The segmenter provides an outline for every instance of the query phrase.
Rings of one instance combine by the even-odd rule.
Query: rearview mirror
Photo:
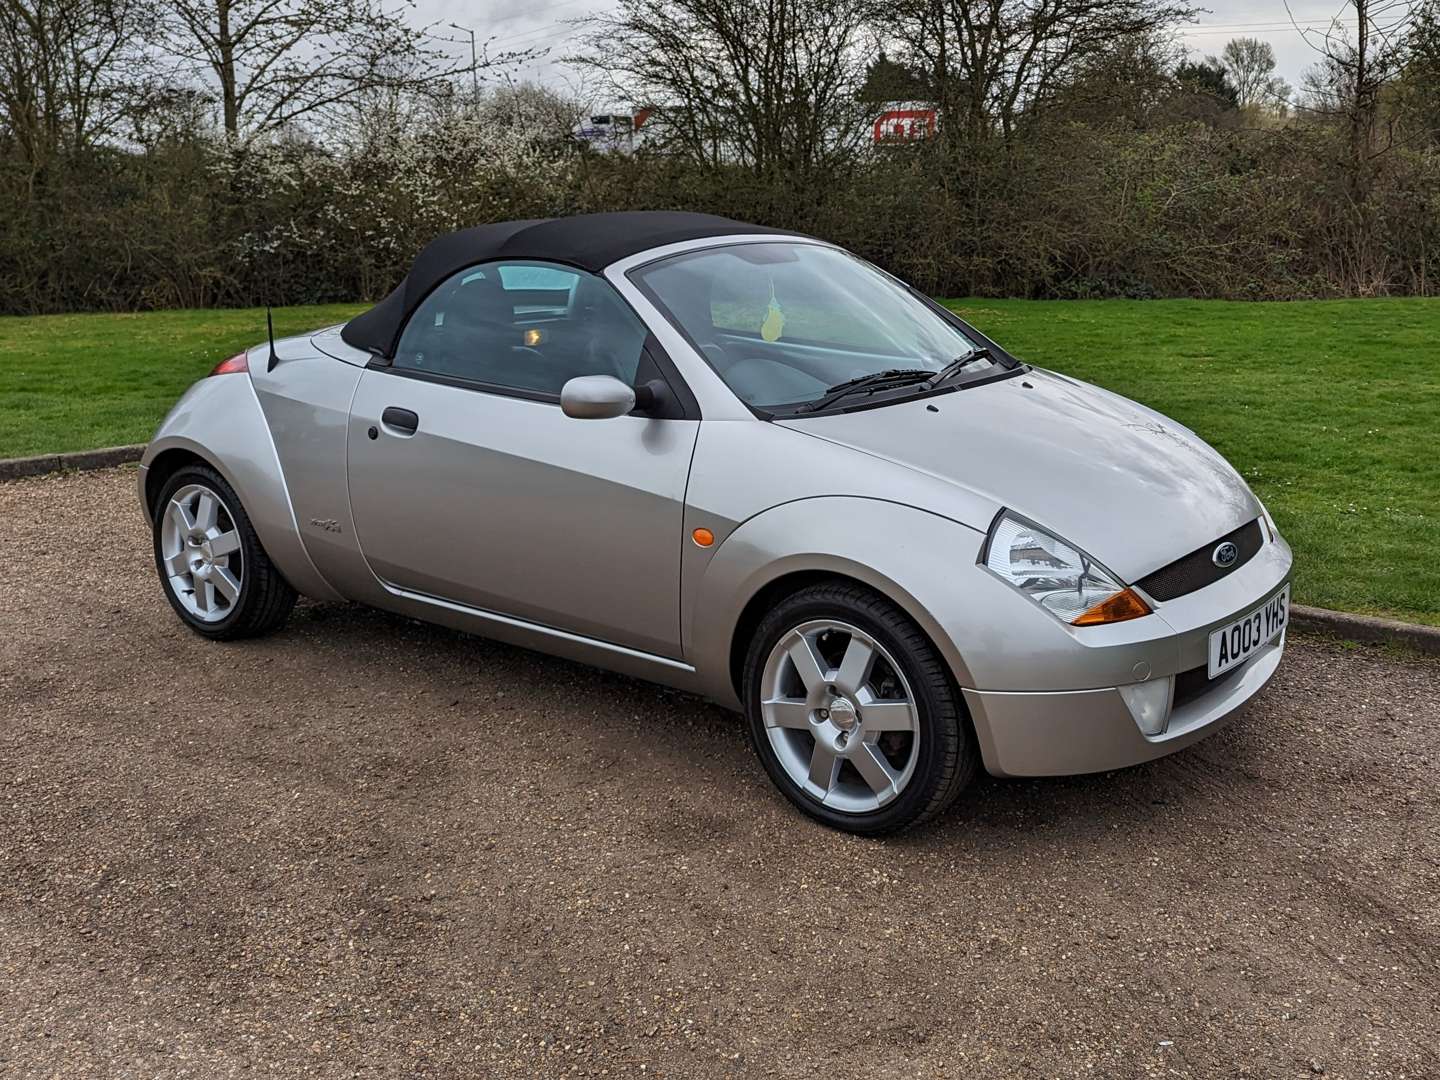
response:
[[[560,398],[562,410],[566,416],[578,419],[602,419],[619,417],[628,414],[636,407],[636,396],[634,390],[619,379],[609,375],[593,375],[572,378],[563,385]]]

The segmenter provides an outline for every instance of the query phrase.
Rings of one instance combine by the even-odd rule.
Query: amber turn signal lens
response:
[[[532,347],[539,345],[543,340],[543,332],[539,329],[532,328],[525,331],[524,336],[524,345]]]
[[[210,376],[215,376],[230,373],[248,372],[248,364],[247,353],[242,352],[221,362],[210,372]]]
[[[1131,589],[1127,589],[1090,608],[1075,619],[1073,625],[1090,625],[1119,622],[1137,618],[1150,614],[1151,610],[1144,600]]]
[[[697,528],[692,531],[692,539],[699,547],[708,547],[714,544],[714,535],[711,530],[704,528]]]

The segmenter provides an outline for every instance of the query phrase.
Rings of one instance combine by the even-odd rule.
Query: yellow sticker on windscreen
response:
[[[770,283],[770,295],[767,312],[761,327],[761,337],[768,342],[775,342],[780,338],[784,327],[784,315],[776,299],[773,278]]]

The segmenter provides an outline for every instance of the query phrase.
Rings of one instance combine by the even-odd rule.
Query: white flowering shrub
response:
[[[307,140],[280,138],[214,146],[208,169],[216,191],[223,194],[229,221],[225,251],[240,272],[287,303],[354,295],[356,279],[362,296],[375,297],[394,284],[421,246],[439,234],[487,222],[565,213],[576,153],[563,101],[546,92],[524,87],[487,92],[479,97],[423,101],[401,99],[371,103],[331,136],[324,147]],[[338,271],[347,279],[347,288],[332,280]]]

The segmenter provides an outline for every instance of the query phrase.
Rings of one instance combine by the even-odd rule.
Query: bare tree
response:
[[[1177,69],[1183,62],[1184,54],[1180,45],[1168,34],[1137,35],[1120,41],[1112,49],[1088,59],[1056,94],[1047,113],[1053,119],[1101,126],[1122,122],[1137,128],[1149,128],[1169,122],[1177,89]]]
[[[115,134],[150,89],[152,68],[139,43],[154,29],[155,10],[149,0],[0,0],[0,128],[7,132],[22,159],[36,171],[61,151],[81,149]]]
[[[1272,45],[1255,38],[1242,37],[1233,39],[1225,45],[1219,60],[1237,94],[1237,102],[1240,108],[1263,108],[1277,110],[1283,108],[1291,92],[1290,86],[1281,78],[1275,75],[1276,62]]]
[[[876,17],[899,42],[904,59],[924,72],[946,114],[975,136],[998,131],[1009,138],[1023,113],[1044,105],[1067,86],[1088,63],[1113,53],[1121,43],[1166,31],[1191,18],[1198,9],[1187,0],[876,0]]]
[[[1411,132],[1434,143],[1440,143],[1440,0],[1424,0],[1412,9],[1411,24],[1406,37],[1405,66],[1400,80],[1397,107],[1403,122]]]
[[[169,48],[196,68],[217,91],[224,130],[230,135],[251,137],[303,119],[319,118],[379,88],[417,88],[470,68],[453,66],[424,28],[407,21],[408,8],[386,9],[380,0],[170,0]]]
[[[1394,143],[1389,134],[1382,142],[1378,128],[1381,94],[1404,70],[1408,47],[1408,32],[1413,17],[1409,0],[1349,0],[1325,28],[1301,30],[1307,41],[1320,55],[1320,61],[1304,75],[1305,109],[1313,115],[1343,123],[1347,131],[1352,183],[1357,194],[1363,189],[1366,163]]]
[[[589,19],[584,53],[567,59],[607,80],[609,89],[634,105],[654,108],[646,127],[698,163],[712,166],[739,163],[762,175],[806,176],[837,165],[854,147],[866,119],[857,97],[864,73],[862,41],[866,0],[621,0],[615,13]]]

